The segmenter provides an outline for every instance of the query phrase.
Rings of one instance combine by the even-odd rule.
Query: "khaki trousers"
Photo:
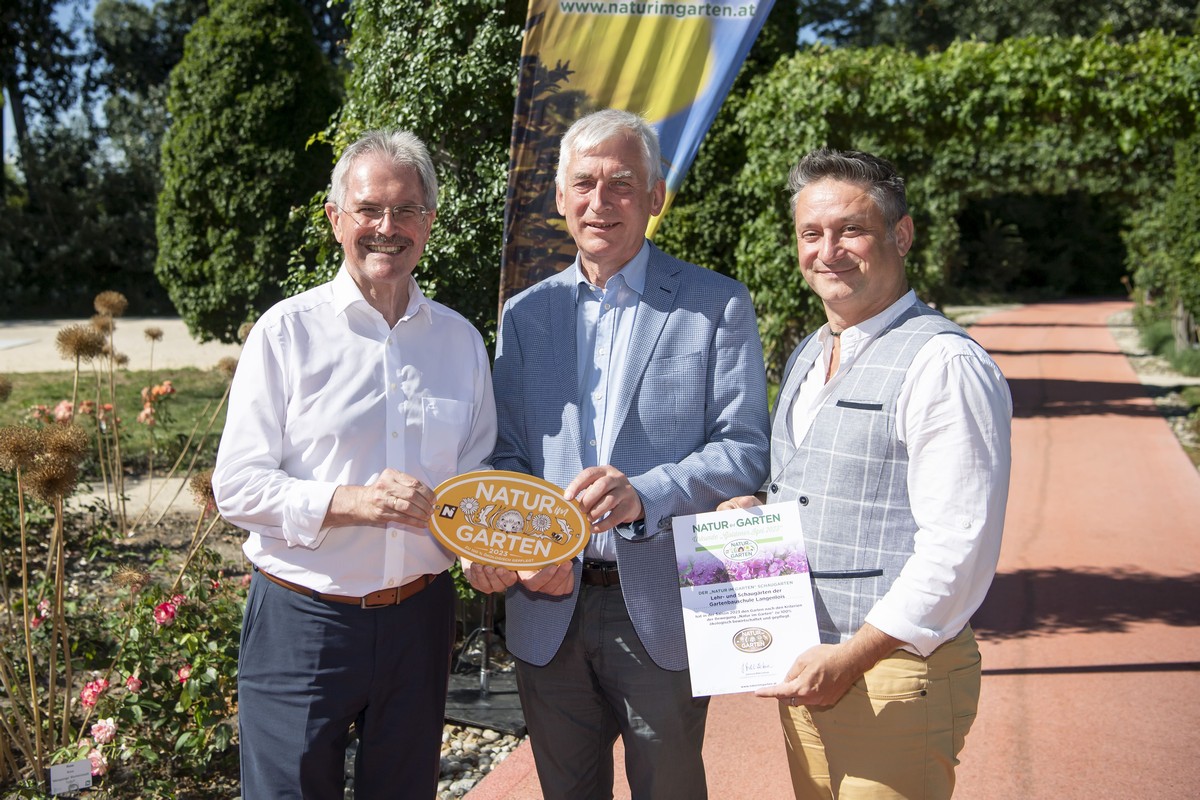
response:
[[[879,662],[860,679],[836,705],[825,708],[779,705],[792,781],[796,800],[869,799],[941,800],[952,796],[958,757],[977,712],[981,676],[980,655],[970,626],[925,659],[900,649]]]

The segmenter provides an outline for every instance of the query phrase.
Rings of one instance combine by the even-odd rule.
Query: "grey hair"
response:
[[[426,146],[418,137],[408,131],[391,129],[377,129],[367,131],[343,151],[331,174],[330,201],[340,207],[345,199],[347,176],[352,166],[358,159],[369,156],[377,156],[390,161],[397,167],[409,167],[416,171],[421,183],[423,204],[430,211],[436,210],[438,186],[433,163]]]
[[[863,186],[883,215],[889,238],[893,236],[896,224],[908,213],[904,179],[898,173],[894,165],[885,159],[860,151],[842,151],[827,149],[818,149],[806,154],[791,171],[788,180],[788,189],[791,193],[790,209],[794,216],[799,193],[809,186],[824,179],[831,179]]]
[[[559,188],[565,187],[567,164],[573,156],[589,151],[612,138],[621,135],[633,135],[640,141],[646,174],[650,180],[648,190],[652,190],[657,183],[664,178],[662,167],[660,143],[656,132],[642,116],[617,109],[605,109],[585,116],[577,120],[562,137],[555,181]]]

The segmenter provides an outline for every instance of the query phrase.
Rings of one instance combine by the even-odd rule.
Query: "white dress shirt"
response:
[[[999,556],[1009,482],[1012,403],[1007,381],[983,348],[964,336],[931,336],[910,365],[897,402],[895,431],[909,453],[908,490],[916,524],[915,551],[888,592],[866,616],[866,622],[909,645],[904,648],[924,657],[959,633],[981,604],[992,581]],[[824,400],[871,342],[917,299],[911,291],[880,314],[841,333],[838,373],[825,383],[834,341],[827,324],[818,333],[823,353],[803,380],[789,414],[793,443],[801,443]]]
[[[408,309],[393,329],[365,299],[344,266],[332,281],[283,301],[267,311],[249,332],[232,386],[228,414],[213,476],[213,488],[222,516],[250,533],[242,548],[249,560],[266,572],[323,593],[360,596],[445,570],[454,559],[426,529],[401,525],[321,527],[336,486],[369,485],[388,467],[414,476],[432,488],[450,477],[485,466],[496,438],[496,414],[487,353],[479,333],[463,316],[424,296],[410,277]]]
[[[584,435],[583,462],[585,467],[608,464],[616,437],[609,401],[620,395],[629,345],[632,337],[638,304],[644,292],[649,255],[649,246],[644,242],[638,253],[601,288],[590,283],[580,268],[578,256],[572,268],[577,272],[576,320],[577,369],[580,392],[581,429]],[[612,531],[593,535],[584,552],[589,559],[616,561],[616,547]]]

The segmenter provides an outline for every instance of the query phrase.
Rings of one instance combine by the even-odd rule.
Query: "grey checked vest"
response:
[[[771,476],[766,486],[768,502],[797,501],[814,587],[816,613],[822,643],[845,642],[861,627],[868,612],[891,586],[914,549],[917,525],[911,512],[907,487],[908,452],[896,436],[896,403],[908,368],[921,347],[935,334],[967,335],[964,330],[920,302],[904,313],[861,352],[819,411],[800,447],[793,446],[789,432],[790,409],[801,381],[820,355],[821,345],[812,334],[795,350],[784,375],[772,425]]]

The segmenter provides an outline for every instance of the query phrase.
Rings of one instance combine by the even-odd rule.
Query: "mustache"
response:
[[[375,235],[363,237],[359,240],[362,245],[371,246],[406,246],[410,247],[415,244],[412,238],[401,235],[390,237]]]

